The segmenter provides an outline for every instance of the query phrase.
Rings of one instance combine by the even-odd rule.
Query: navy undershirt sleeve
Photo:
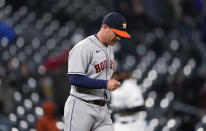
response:
[[[71,85],[73,85],[84,88],[95,89],[107,89],[107,80],[103,80],[90,78],[86,76],[73,74],[70,74],[69,77],[69,81]]]

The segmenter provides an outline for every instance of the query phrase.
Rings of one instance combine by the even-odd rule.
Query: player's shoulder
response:
[[[90,40],[92,36],[89,36],[87,37],[76,44],[75,47],[80,48],[88,49],[92,49],[93,44],[92,46],[91,41],[92,40]]]

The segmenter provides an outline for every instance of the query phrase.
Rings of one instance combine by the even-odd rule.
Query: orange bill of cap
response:
[[[112,31],[118,35],[122,37],[129,38],[131,38],[130,34],[129,34],[125,31],[123,31],[112,28]]]

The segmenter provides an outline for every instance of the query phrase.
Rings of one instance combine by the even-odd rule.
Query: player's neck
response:
[[[107,47],[109,45],[104,42],[102,34],[99,32],[98,32],[96,36],[97,36],[98,40],[105,46]]]

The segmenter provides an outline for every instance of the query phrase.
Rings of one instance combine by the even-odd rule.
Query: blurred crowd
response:
[[[29,131],[53,129],[50,131],[63,130],[64,123],[62,118],[63,114],[64,104],[69,93],[70,88],[67,76],[67,63],[69,51],[75,44],[86,36],[94,34],[100,29],[102,17],[108,12],[115,11],[122,13],[126,17],[128,24],[128,31],[132,35],[132,39],[128,40],[123,40],[114,46],[114,50],[116,58],[115,72],[113,78],[122,82],[120,89],[112,94],[111,107],[111,111],[116,130],[121,131],[145,130],[152,131],[201,131],[206,130],[206,10],[206,2],[203,0],[118,0],[111,1],[105,0],[98,1],[92,0],[28,0],[24,1],[6,0],[0,0],[0,53],[1,57],[0,62],[0,130],[7,131]],[[49,120],[52,123],[50,127],[41,127],[41,122],[46,124]]]

